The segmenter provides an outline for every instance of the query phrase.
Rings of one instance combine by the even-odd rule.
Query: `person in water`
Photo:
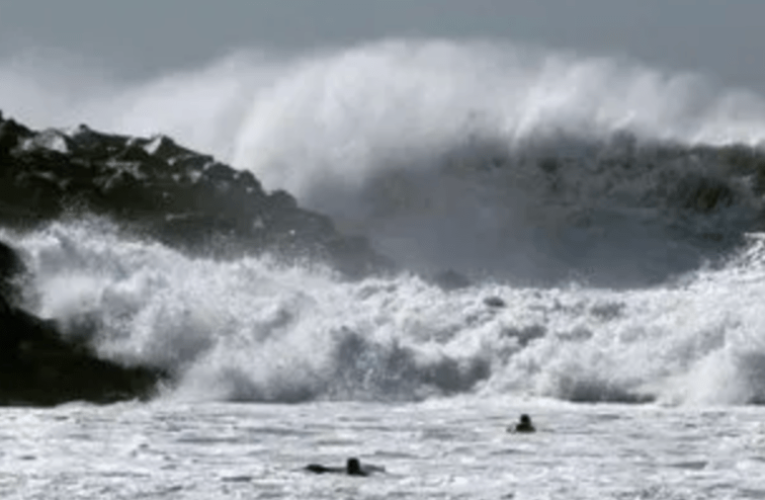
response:
[[[519,422],[512,427],[508,428],[508,432],[527,433],[532,433],[536,431],[536,430],[531,420],[530,416],[526,414],[522,414],[520,417]]]
[[[366,465],[362,466],[359,459],[352,457],[347,460],[346,467],[330,467],[318,464],[310,464],[305,467],[305,470],[318,474],[331,473],[335,473],[346,474],[352,476],[360,476],[364,477],[369,475],[374,472],[381,472],[385,470],[381,467],[370,465]]]

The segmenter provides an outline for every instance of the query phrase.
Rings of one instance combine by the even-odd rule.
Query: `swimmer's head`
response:
[[[360,462],[357,458],[349,458],[347,461],[346,470],[347,474],[352,475],[361,475],[362,473]]]

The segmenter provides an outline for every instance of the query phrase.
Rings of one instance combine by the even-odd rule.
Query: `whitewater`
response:
[[[107,131],[147,135],[160,132],[256,175],[268,189],[286,189],[302,206],[329,215],[343,232],[368,236],[374,247],[404,267],[398,274],[351,281],[318,264],[286,265],[267,255],[227,260],[192,257],[96,218],[64,219],[30,232],[0,231],[21,249],[32,276],[24,283],[25,305],[41,317],[57,319],[67,335],[93,331],[99,356],[126,364],[144,364],[172,372],[177,380],[149,403],[1,410],[0,493],[9,498],[765,498],[762,404],[765,400],[765,338],[761,310],[765,291],[765,237],[757,231],[762,207],[757,178],[740,177],[709,148],[740,144],[758,147],[765,136],[765,103],[745,90],[728,90],[701,76],[654,69],[631,61],[522,47],[505,43],[400,40],[292,55],[244,50],[207,66],[135,81],[62,54],[24,54],[0,60],[0,97],[4,111],[35,126],[72,126],[82,122]],[[385,466],[387,473],[368,478],[309,476],[300,468],[311,461],[338,465],[350,456]],[[533,415],[540,432],[522,437],[504,431],[523,411]],[[427,277],[446,269],[464,275],[471,283],[457,290],[439,286]],[[716,196],[698,199],[699,191],[711,187]]]

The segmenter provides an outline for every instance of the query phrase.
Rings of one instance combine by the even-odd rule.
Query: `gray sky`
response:
[[[726,85],[749,88],[765,95],[765,23],[765,1],[757,0],[215,0],[1,0],[0,5],[0,52],[8,55],[29,47],[64,49],[104,63],[121,73],[140,77],[170,68],[185,67],[205,62],[234,48],[251,47],[299,48],[332,45],[346,45],[395,36],[470,38],[495,38],[579,51],[589,54],[623,54],[660,68],[698,71],[716,78]]]

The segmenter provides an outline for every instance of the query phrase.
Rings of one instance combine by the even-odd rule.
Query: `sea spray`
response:
[[[612,287],[658,283],[726,254],[740,243],[736,236],[759,216],[759,196],[746,185],[747,179],[733,177],[720,155],[709,158],[685,148],[740,143],[756,146],[763,137],[765,114],[762,101],[749,93],[719,89],[698,75],[669,73],[629,61],[523,47],[504,42],[453,42],[434,40],[389,40],[341,50],[324,49],[298,55],[244,50],[200,68],[172,72],[142,81],[122,81],[97,68],[75,72],[42,67],[39,57],[0,62],[0,96],[6,98],[8,111],[47,125],[86,122],[95,127],[147,135],[160,131],[234,166],[251,170],[268,189],[287,189],[304,207],[328,214],[343,232],[369,236],[376,248],[410,269],[433,274],[451,268],[475,278],[495,277],[519,280],[531,285],[583,280]],[[728,193],[710,217],[693,214],[695,186],[711,184]],[[41,73],[51,86],[40,87]]]
[[[178,72],[140,83],[79,74],[51,76],[68,82],[70,106],[58,104],[57,89],[23,85],[39,79],[38,66],[0,64],[9,111],[58,125],[81,122],[129,133],[163,132],[255,174],[270,188],[287,188],[305,206],[329,213],[341,229],[368,234],[374,244],[405,267],[399,274],[350,282],[319,266],[281,264],[267,256],[193,257],[150,240],[85,221],[63,221],[11,237],[22,250],[30,270],[27,306],[62,325],[65,335],[88,337],[102,356],[124,363],[157,366],[175,375],[167,397],[248,401],[409,400],[458,394],[546,396],[576,401],[597,401],[742,404],[763,401],[761,322],[757,313],[763,291],[757,231],[761,220],[762,160],[757,145],[762,140],[762,103],[750,94],[718,91],[696,76],[669,74],[622,61],[524,49],[505,44],[395,41],[285,58],[244,53],[195,71]],[[471,287],[446,292],[420,276],[449,267],[468,275]]]
[[[529,288],[489,282],[450,293],[411,275],[348,282],[321,268],[283,267],[264,258],[246,258],[227,262],[187,257],[160,245],[128,239],[83,225],[55,224],[48,229],[23,236],[18,240],[33,274],[38,314],[58,320],[67,336],[89,331],[100,355],[125,364],[154,366],[172,373],[175,381],[165,397],[188,399],[293,402],[320,400],[402,401],[459,394],[544,396],[576,401],[592,401],[739,404],[762,401],[765,381],[759,366],[765,350],[757,307],[765,293],[760,275],[764,266],[755,251],[719,269],[700,271],[673,285],[623,291],[578,287]],[[740,267],[754,258],[757,264]]]

